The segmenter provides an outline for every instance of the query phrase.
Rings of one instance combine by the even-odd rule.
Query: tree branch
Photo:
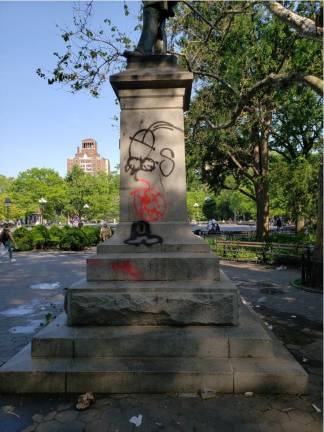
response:
[[[301,16],[286,8],[276,1],[263,1],[262,4],[264,4],[270,12],[277,16],[281,21],[293,28],[303,37],[321,42],[323,37],[323,27],[316,26],[316,23],[312,20],[306,17]]]
[[[244,195],[248,197],[254,201],[256,201],[256,197],[243,189],[239,188],[238,187],[238,191]]]
[[[223,185],[222,187],[227,190],[235,191],[239,191],[241,193],[254,201],[256,201],[256,200],[255,196],[244,190],[239,187],[235,188],[232,188],[226,185]]]
[[[311,75],[305,75],[295,72],[290,72],[292,73],[271,74],[251,87],[246,93],[241,94],[240,98],[233,112],[230,120],[222,124],[216,125],[206,119],[204,119],[210,126],[214,130],[226,129],[234,126],[237,119],[253,97],[261,90],[263,90],[277,86],[291,84],[291,82],[299,82],[306,85],[311,85],[319,96],[323,97],[323,82],[321,79]]]
[[[202,76],[214,79],[219,82],[223,84],[226,87],[235,95],[238,97],[240,96],[238,91],[231,86],[228,82],[221,78],[217,75],[213,73],[211,73],[201,70],[192,70],[193,75]]]

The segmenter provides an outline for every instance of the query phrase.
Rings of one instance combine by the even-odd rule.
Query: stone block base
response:
[[[90,281],[200,281],[203,275],[204,280],[212,281],[219,280],[219,260],[212,252],[202,253],[178,252],[157,252],[153,253],[138,253],[97,255],[93,258],[87,259],[87,280]]]
[[[279,342],[265,329],[260,320],[254,313],[242,305],[240,325],[236,327],[148,327],[105,327],[73,328],[66,326],[64,314],[34,337],[33,342],[17,354],[0,368],[0,393],[82,393],[90,390],[96,393],[141,393],[196,392],[209,390],[219,393],[240,393],[244,392],[302,394],[307,392],[308,377],[305,371]]]
[[[69,325],[215,325],[238,325],[238,296],[237,289],[227,277],[222,272],[220,281],[206,281],[202,282],[190,281],[91,281],[82,280],[67,289],[66,298],[66,308]]]

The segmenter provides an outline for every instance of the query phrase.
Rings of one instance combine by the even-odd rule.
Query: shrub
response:
[[[45,226],[41,225],[36,225],[38,226],[33,227],[31,232],[33,244],[33,247],[37,249],[43,249],[48,247],[50,242],[49,241],[49,234],[48,230]]]
[[[55,225],[54,225],[48,230],[49,236],[49,246],[54,248],[58,246],[63,235],[63,229],[62,229]]]
[[[85,226],[80,230],[83,232],[87,239],[87,246],[95,246],[99,243],[100,239],[100,229],[99,227],[89,226]]]
[[[13,236],[17,245],[17,250],[24,251],[32,250],[33,248],[33,241],[31,231],[24,227],[20,227],[14,231]]]
[[[63,234],[60,240],[59,245],[60,249],[65,250],[81,251],[82,250],[87,246],[87,239],[84,233],[78,228],[72,228],[68,227],[63,229]]]

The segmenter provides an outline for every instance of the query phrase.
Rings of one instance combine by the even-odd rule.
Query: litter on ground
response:
[[[129,419],[129,422],[133,424],[137,427],[141,426],[143,417],[140,413],[138,416],[134,416]]]

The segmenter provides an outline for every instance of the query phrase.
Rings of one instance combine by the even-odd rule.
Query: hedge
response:
[[[13,236],[16,242],[18,251],[26,251],[36,249],[46,249],[51,248],[65,250],[81,251],[86,247],[94,246],[98,244],[100,239],[100,228],[98,227],[87,226],[80,228],[74,228],[67,226],[60,228],[57,226],[53,226],[49,229],[42,225],[38,225],[29,230],[24,227],[18,228],[13,232]]]

